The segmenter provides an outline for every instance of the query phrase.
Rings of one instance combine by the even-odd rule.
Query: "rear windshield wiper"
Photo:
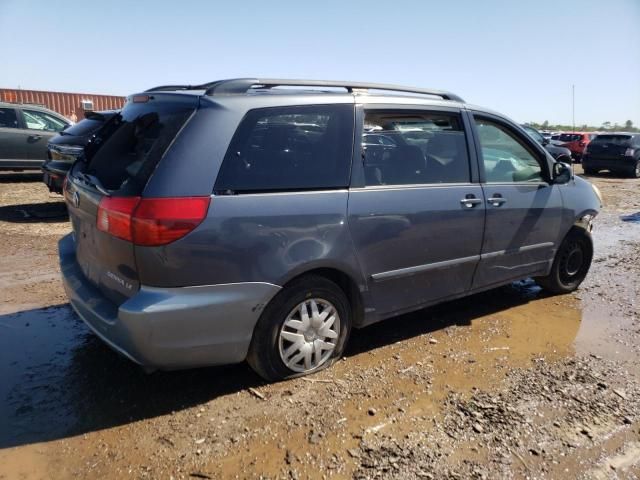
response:
[[[111,196],[111,192],[105,188],[97,177],[84,173],[80,173],[79,176],[84,182],[90,186],[92,186],[101,193],[106,196]]]

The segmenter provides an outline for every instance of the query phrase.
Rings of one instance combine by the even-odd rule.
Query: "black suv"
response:
[[[47,143],[50,138],[70,126],[71,122],[60,114],[38,105],[24,104],[15,104],[0,102],[0,170],[13,170],[18,171],[28,169],[39,169],[47,157]]]
[[[596,174],[601,170],[606,169],[615,174],[621,174],[630,176],[636,178],[640,178],[640,134],[635,133],[614,133],[610,134],[602,134],[597,136],[590,142],[585,150],[582,161],[585,174]]]
[[[118,111],[104,111],[102,112],[85,112],[86,118],[64,130],[50,140],[48,144],[47,158],[42,167],[44,174],[43,180],[51,192],[62,193],[62,187],[64,179],[70,167],[84,152],[85,148],[93,136],[105,123],[116,115]]]

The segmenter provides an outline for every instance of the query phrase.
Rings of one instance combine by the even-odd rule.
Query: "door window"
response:
[[[0,128],[18,128],[18,123],[16,114],[15,109],[11,108],[0,108]]]
[[[500,124],[481,118],[476,118],[475,120],[482,152],[486,181],[502,183],[521,182],[543,182],[544,178],[539,161],[526,144],[509,129]]]
[[[353,142],[354,105],[311,105],[300,106],[256,109],[248,112],[238,128],[223,161],[215,187],[216,191],[238,193],[345,188],[349,183]]]
[[[46,113],[32,110],[23,110],[23,115],[27,129],[40,130],[54,132],[59,132],[65,129],[68,125],[60,119]]]
[[[412,111],[370,111],[366,112],[362,142],[366,186],[446,183],[466,183],[470,181],[469,159],[465,135],[460,116],[452,113]]]

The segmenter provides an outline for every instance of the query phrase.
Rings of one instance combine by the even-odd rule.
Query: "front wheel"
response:
[[[593,255],[593,247],[590,234],[585,231],[573,230],[566,236],[557,252],[549,275],[535,279],[538,284],[545,289],[553,293],[560,294],[569,293],[577,289],[585,278],[589,270]]]
[[[638,160],[635,165],[632,171],[631,172],[631,177],[634,178],[640,178],[640,160]]]
[[[256,326],[251,343],[247,360],[251,367],[266,380],[273,381],[314,373],[329,366],[342,355],[351,329],[351,311],[348,299],[340,287],[322,276],[310,275],[293,281],[280,292],[265,309]]]

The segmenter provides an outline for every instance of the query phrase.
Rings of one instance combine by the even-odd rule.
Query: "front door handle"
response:
[[[503,204],[506,203],[507,200],[500,195],[502,194],[494,194],[492,197],[487,199],[488,203],[495,207],[499,207]]]
[[[477,205],[482,203],[482,200],[474,197],[469,197],[471,198],[465,198],[461,200],[460,199],[460,203],[465,207],[463,208],[472,208],[476,206]]]

